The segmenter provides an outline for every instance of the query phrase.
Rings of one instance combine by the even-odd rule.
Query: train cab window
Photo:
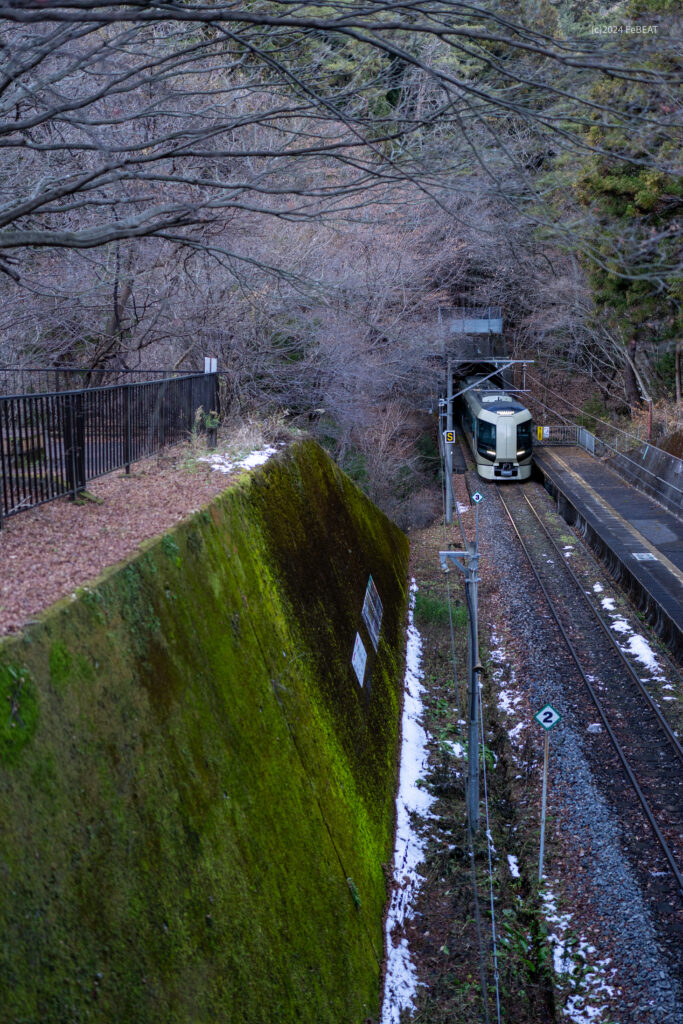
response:
[[[532,420],[517,425],[517,459],[529,458],[532,453]]]
[[[477,420],[477,450],[480,455],[490,461],[494,461],[496,456],[496,425],[482,420]]]

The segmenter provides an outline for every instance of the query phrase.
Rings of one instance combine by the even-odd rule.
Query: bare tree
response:
[[[0,144],[5,200],[0,215],[0,246],[6,253],[29,246],[88,248],[124,238],[150,236],[209,245],[200,229],[237,210],[294,220],[356,210],[401,181],[414,180],[426,191],[450,190],[449,174],[463,161],[477,161],[492,190],[501,189],[499,166],[502,157],[525,171],[510,136],[527,131],[530,160],[547,149],[549,133],[556,148],[609,151],[609,146],[592,146],[584,130],[594,124],[625,127],[643,143],[637,164],[670,165],[649,143],[653,132],[671,134],[671,116],[652,110],[634,111],[591,98],[585,84],[596,77],[626,79],[668,93],[676,77],[671,70],[652,70],[642,38],[639,51],[612,52],[589,37],[565,42],[479,6],[431,0],[356,8],[334,2],[325,8],[304,4],[167,3],[51,3],[17,0],[0,4],[6,60],[0,91]],[[461,144],[450,151],[431,146],[427,164],[418,158],[426,130],[434,127],[451,140],[459,134]],[[497,158],[489,160],[481,141],[488,132],[495,136]]]
[[[426,325],[439,303],[466,299],[502,303],[518,346],[553,340],[604,386],[629,364],[612,327],[596,327],[584,269],[588,262],[624,279],[667,284],[680,269],[680,256],[659,233],[630,228],[606,253],[591,224],[592,213],[557,174],[591,159],[671,177],[677,171],[675,40],[643,33],[610,38],[562,31],[547,0],[536,3],[481,5],[435,0],[370,5],[206,2],[15,2],[0,2],[0,42],[4,54],[0,90],[0,266],[7,273],[0,316],[4,354],[37,352],[90,365],[193,365],[208,345],[230,370],[236,397],[259,402],[267,393],[291,409],[331,408],[345,444],[407,390],[424,394],[432,382]]]

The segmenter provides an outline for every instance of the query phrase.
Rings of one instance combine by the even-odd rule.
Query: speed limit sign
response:
[[[546,704],[534,717],[544,729],[549,730],[560,721],[562,716],[549,704]]]

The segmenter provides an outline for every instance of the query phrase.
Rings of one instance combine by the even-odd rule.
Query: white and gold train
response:
[[[462,427],[475,461],[479,475],[488,480],[523,480],[530,477],[532,468],[532,452],[533,422],[530,412],[514,398],[488,380],[475,376],[466,378],[465,383],[469,388],[462,396]]]

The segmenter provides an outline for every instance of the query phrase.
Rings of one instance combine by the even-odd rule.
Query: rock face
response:
[[[378,1011],[385,880],[382,864],[391,859],[408,548],[405,536],[361,494],[316,445],[306,441],[272,460],[180,526],[47,613],[20,636],[0,643],[0,969],[2,1022],[289,1022],[360,1022]],[[377,652],[360,613],[370,574],[384,606]],[[362,687],[350,662],[358,632],[368,656]]]

